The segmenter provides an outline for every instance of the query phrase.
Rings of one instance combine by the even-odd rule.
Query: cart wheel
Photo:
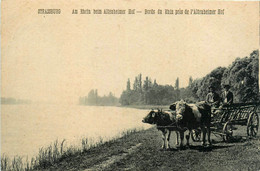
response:
[[[257,113],[251,113],[248,119],[247,126],[247,135],[250,137],[256,137],[258,131],[259,123],[259,117]]]
[[[194,130],[196,129],[192,130],[191,135],[192,140],[195,142],[199,142],[201,138],[201,131],[199,130]]]
[[[233,130],[232,132],[232,127],[231,123],[227,122],[224,124],[223,130],[223,134],[222,137],[225,142],[227,142],[232,138]]]

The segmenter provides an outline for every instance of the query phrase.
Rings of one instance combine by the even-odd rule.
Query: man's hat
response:
[[[229,89],[230,87],[230,85],[226,84],[222,87],[227,88]]]

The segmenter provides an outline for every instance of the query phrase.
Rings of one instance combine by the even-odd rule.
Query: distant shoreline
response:
[[[78,106],[87,106],[85,107],[89,106],[102,107],[113,107],[126,108],[130,108],[146,110],[150,110],[155,109],[153,110],[160,109],[167,110],[169,109],[169,105],[128,105],[124,106],[120,105],[85,105],[75,104]],[[3,103],[0,105],[34,105],[36,104],[37,106],[37,103]],[[41,104],[46,105],[46,104],[49,105],[58,105],[60,104],[52,103],[38,103],[38,105],[43,105]]]
[[[89,106],[104,107],[112,107],[127,108],[141,109],[144,110],[150,110],[155,109],[153,110],[160,109],[167,110],[169,109],[169,105],[124,105],[126,106],[120,105],[114,105],[116,106],[110,105],[79,105],[82,106]]]
[[[149,110],[154,109],[154,110],[159,109],[168,110],[169,109],[169,105],[130,105],[126,106],[118,106],[116,107],[128,108],[132,108],[146,110],[151,109]]]

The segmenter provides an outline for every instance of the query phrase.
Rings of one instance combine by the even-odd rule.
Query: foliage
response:
[[[217,93],[218,93],[220,96],[223,90],[223,85],[228,84],[231,86],[231,91],[234,95],[234,102],[255,102],[259,100],[259,86],[258,82],[259,72],[259,52],[260,51],[256,50],[251,53],[249,57],[237,58],[230,66],[226,67],[218,67],[202,78],[193,80],[192,76],[189,79],[189,85],[185,88],[179,88],[179,78],[176,79],[174,86],[170,85],[158,85],[155,79],[153,84],[150,77],[146,77],[142,84],[142,75],[140,74],[136,77],[133,85],[133,89],[130,88],[130,81],[128,78],[127,85],[127,89],[122,92],[119,102],[123,105],[167,105],[173,102],[178,100],[183,99],[190,103],[194,103],[198,101],[204,101],[208,92],[209,85],[215,87]]]
[[[228,84],[231,86],[231,91],[234,95],[234,102],[255,102],[258,100],[259,88],[258,80],[259,72],[259,50],[251,52],[250,57],[238,58],[229,66],[227,68],[219,67],[212,71],[212,72],[201,79],[194,80],[191,86],[193,97],[199,101],[204,100],[206,96],[207,92],[207,88],[211,85],[215,87],[217,93],[221,94],[223,89],[223,85]]]
[[[222,76],[226,68],[222,67],[219,67],[215,69],[210,73],[201,79],[194,80],[192,84],[190,85],[193,96],[198,101],[203,101],[208,93],[208,87],[211,86],[215,87],[217,93],[220,93],[221,91],[221,84]]]
[[[232,88],[231,90],[233,91],[234,95],[234,100],[238,102],[254,102],[258,100],[259,86],[258,82],[259,72],[259,51],[257,50],[258,51],[253,51],[250,55],[250,57],[238,58],[226,69],[223,75],[222,84],[230,84]]]
[[[167,105],[174,101],[178,100],[177,99],[178,92],[173,86],[169,85],[161,85],[157,84],[156,79],[152,84],[152,79],[147,76],[144,81],[141,80],[142,76],[140,73],[135,79],[132,91],[129,87],[130,81],[128,78],[127,85],[127,89],[122,92],[119,102],[123,105]],[[176,81],[176,85],[178,86],[178,78]]]

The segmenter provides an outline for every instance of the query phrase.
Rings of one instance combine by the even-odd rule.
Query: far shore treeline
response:
[[[20,99],[12,98],[1,97],[1,104],[31,104],[32,103],[31,100],[24,99]]]
[[[79,103],[83,105],[118,105],[118,101],[122,106],[137,105],[168,105],[178,100],[183,99],[190,103],[192,103],[205,100],[210,85],[214,86],[220,95],[223,90],[223,85],[229,84],[234,95],[234,103],[249,102],[259,102],[259,85],[258,81],[259,75],[259,51],[256,50],[251,53],[249,57],[240,58],[238,57],[232,64],[227,67],[218,67],[202,78],[193,80],[191,76],[189,79],[189,85],[185,88],[179,88],[179,78],[177,78],[173,85],[161,85],[157,83],[156,79],[153,80],[149,77],[147,75],[143,81],[142,73],[136,76],[132,85],[129,78],[127,81],[126,88],[122,93],[118,100],[111,92],[108,96],[99,97],[97,91],[92,89],[86,97],[80,97]]]
[[[110,92],[107,96],[105,95],[102,97],[98,95],[98,90],[96,89],[92,89],[88,94],[88,96],[80,97],[79,100],[79,104],[82,105],[86,105],[103,106],[114,106],[118,105],[118,98],[114,96],[112,92]]]

